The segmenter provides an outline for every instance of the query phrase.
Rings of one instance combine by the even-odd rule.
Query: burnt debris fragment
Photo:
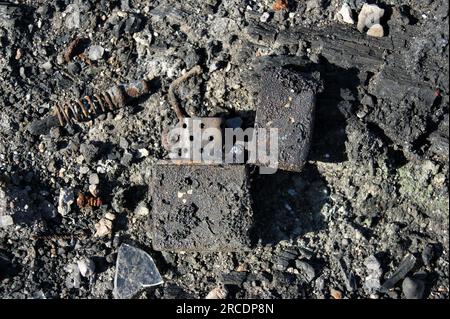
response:
[[[71,100],[60,104],[55,104],[54,110],[61,126],[77,121],[83,121],[92,119],[99,114],[114,110],[123,107],[126,103],[132,99],[138,98],[144,94],[149,93],[149,85],[147,81],[144,80],[127,85],[117,85],[108,90],[92,96],[86,96],[76,101]]]
[[[32,135],[36,135],[47,134],[51,127],[71,125],[76,122],[80,122],[92,120],[101,114],[116,110],[135,100],[140,98],[150,92],[150,81],[142,80],[129,84],[120,84],[113,87],[108,90],[89,96],[85,96],[78,100],[72,100],[56,103],[53,108],[53,114],[42,119],[38,119],[34,121],[29,125],[28,129]]]
[[[180,165],[164,161],[154,166],[152,192],[153,208],[152,221],[154,234],[153,241],[153,247],[157,250],[182,251],[232,251],[244,249],[250,246],[249,230],[253,221],[248,178],[246,166],[240,165],[210,165],[200,164]]]
[[[262,69],[260,78],[261,84],[258,95],[258,100],[255,123],[255,127],[260,128],[271,128],[278,129],[278,149],[279,153],[278,164],[279,169],[291,171],[300,171],[306,161],[310,146],[312,134],[315,103],[315,97],[321,87],[318,77],[318,73],[302,73],[285,67],[272,65],[268,65]],[[267,164],[259,162],[259,165],[265,166]],[[266,149],[271,149],[269,144]]]

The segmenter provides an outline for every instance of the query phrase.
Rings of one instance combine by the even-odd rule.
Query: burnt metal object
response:
[[[249,184],[246,166],[242,165],[209,165],[199,164],[179,165],[171,162],[161,161],[153,167],[153,184],[150,188],[153,204],[153,211],[151,219],[153,230],[153,246],[156,250],[179,251],[234,251],[244,249],[250,246],[249,232],[253,219],[249,189]]]
[[[313,119],[315,104],[315,97],[321,86],[317,73],[303,73],[280,66],[265,66],[260,72],[260,86],[258,94],[258,102],[255,121],[255,128],[274,128],[278,129],[278,168],[290,171],[300,171],[306,161],[308,154],[312,137]],[[266,148],[270,150],[270,140],[268,140]],[[266,166],[266,163],[256,162],[261,166]]]
[[[139,97],[149,92],[150,88],[148,82],[144,80],[126,85],[117,85],[106,91],[90,96],[86,96],[78,100],[72,100],[57,104],[54,107],[54,114],[58,119],[60,125],[64,126],[75,121],[84,121],[92,119],[98,115],[109,111],[113,111],[124,106],[129,101]]]
[[[163,143],[166,149],[173,153],[171,157],[181,164],[185,163],[216,162],[222,160],[222,152],[214,152],[213,149],[217,149],[222,147],[223,137],[223,118],[219,117],[197,117],[188,115],[186,111],[179,105],[175,92],[179,85],[191,77],[202,73],[201,67],[197,65],[172,82],[169,88],[168,95],[169,102],[177,117],[178,121],[176,127],[179,130],[166,130],[163,135]],[[203,153],[207,144],[214,146],[208,151],[208,155]],[[198,154],[197,158],[194,153]]]

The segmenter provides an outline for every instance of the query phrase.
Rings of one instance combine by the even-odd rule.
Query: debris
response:
[[[410,270],[412,270],[415,265],[416,261],[416,258],[411,254],[407,254],[404,258],[400,264],[397,269],[388,280],[386,280],[380,288],[380,292],[384,293],[395,286],[395,284],[406,276]]]
[[[374,37],[379,37],[379,38],[384,36],[384,31],[383,27],[379,24],[375,24],[371,26],[367,32],[367,35]]]
[[[77,62],[70,62],[67,67],[68,71],[73,75],[78,74],[80,73],[82,69],[80,64]]]
[[[136,50],[138,54],[139,59],[140,58],[144,57],[149,54],[150,50],[150,45],[152,40],[152,36],[151,33],[142,31],[143,32],[138,32],[133,34],[133,39],[135,40],[136,44]]]
[[[425,284],[421,279],[413,277],[406,277],[403,281],[402,285],[402,289],[403,293],[407,300],[408,299],[422,299],[424,295],[425,289]]]
[[[80,192],[78,195],[76,202],[78,207],[82,208],[88,205],[92,207],[99,207],[103,205],[102,199],[99,197],[95,197],[88,195],[86,195]]]
[[[64,61],[67,63],[71,62],[72,58],[81,54],[84,50],[84,45],[85,39],[79,38],[77,37],[71,41],[68,46],[64,54]]]
[[[99,197],[100,192],[98,188],[98,185],[96,184],[90,184],[89,187],[89,191],[91,195],[95,197]]]
[[[100,221],[96,224],[95,225],[96,232],[94,236],[97,237],[103,237],[108,235],[111,234],[113,226],[113,222],[115,219],[115,215],[111,213],[106,213],[104,217],[100,219]]]
[[[272,8],[274,11],[278,11],[288,9],[288,1],[286,0],[277,0],[273,3]]]
[[[370,292],[368,293],[375,293],[380,287],[380,279],[383,273],[381,267],[380,263],[374,255],[371,255],[365,259],[364,264],[366,266],[368,275],[365,279],[364,287]]]
[[[356,290],[357,288],[356,278],[351,270],[348,270],[348,268],[343,259],[340,259],[338,262],[339,267],[341,271],[341,274],[344,280],[344,282],[346,286],[347,291],[351,292]]]
[[[66,9],[64,13],[66,18],[65,19],[65,24],[68,29],[72,29],[79,28],[80,26],[80,9],[78,5],[76,4],[69,4]]]
[[[144,251],[126,244],[122,244],[119,248],[116,265],[116,271],[114,281],[114,297],[120,299],[130,299],[135,295],[143,288],[159,285],[163,283],[163,281],[155,264],[151,256]]]
[[[285,248],[278,254],[276,262],[276,266],[278,270],[286,270],[291,262],[297,258],[298,256],[298,252],[296,249],[290,248]]]
[[[118,108],[122,107],[131,99],[139,98],[140,96],[149,92],[149,85],[147,81],[144,80],[127,85],[118,85],[104,92],[90,96],[86,96],[80,100],[63,102],[62,104],[55,104],[54,109],[54,114],[58,119],[61,126],[63,126],[74,121],[83,121],[91,119],[99,114],[109,111],[113,111]]]
[[[295,264],[300,274],[306,282],[311,282],[315,277],[315,272],[314,267],[313,267],[308,263],[304,261],[296,260]]]
[[[433,261],[434,261],[435,257],[435,252],[434,245],[430,243],[428,244],[427,244],[422,252],[422,259],[425,266],[430,266]]]
[[[149,210],[146,205],[145,202],[141,202],[136,208],[134,213],[138,216],[148,216],[149,214]]]
[[[192,76],[201,74],[201,68],[197,65],[183,75],[173,81],[169,88],[168,97],[171,105],[179,121],[178,126],[178,130],[163,133],[163,144],[170,153],[169,157],[173,160],[178,160],[182,163],[205,162],[213,163],[222,162],[222,129],[223,119],[220,117],[188,117],[184,109],[180,108],[179,104],[175,95],[175,91],[178,86]],[[209,151],[205,151],[204,146],[211,147]],[[200,142],[195,138],[200,136]],[[198,133],[195,131],[199,129]]]
[[[23,14],[22,10],[22,6],[20,5],[8,2],[2,2],[4,1],[0,2],[0,27],[11,28],[9,27],[14,27],[17,23],[21,19]]]
[[[196,75],[200,75],[202,72],[201,66],[197,65],[181,76],[172,82],[169,88],[168,95],[169,102],[174,110],[179,121],[182,123],[186,116],[185,112],[180,108],[180,107],[175,94],[175,90],[177,89],[179,85],[191,77]]]
[[[343,298],[343,295],[341,291],[333,288],[330,288],[330,294],[333,299],[337,299],[339,300]]]
[[[94,261],[90,258],[87,258],[77,261],[77,263],[79,271],[83,277],[90,277],[94,274],[95,270],[95,265]]]
[[[354,24],[354,20],[352,16],[352,11],[348,3],[344,3],[341,8],[338,12],[338,18],[344,22],[350,24]]]
[[[8,215],[0,215],[0,228],[4,228],[13,225],[14,223],[12,216]]]
[[[227,166],[197,164],[181,165],[171,162],[163,161],[154,166],[151,186],[153,205],[152,217],[153,225],[153,246],[155,250],[184,251],[203,251],[242,250],[250,245],[249,230],[252,224],[252,213],[247,171],[245,166],[237,165],[225,165]],[[180,197],[176,196],[178,192],[185,193]],[[167,205],[168,201],[172,205]]]
[[[103,56],[105,51],[103,47],[99,45],[93,45],[95,46],[91,46],[88,51],[88,58],[93,61],[97,61],[101,59]]]
[[[276,128],[278,133],[278,161],[274,163],[268,159],[265,161],[263,154],[258,154],[258,160],[257,164],[260,166],[291,171],[301,171],[308,155],[312,134],[312,126],[315,103],[315,96],[320,87],[320,82],[314,77],[318,77],[318,73],[313,75],[294,71],[287,68],[269,66],[264,68],[261,73],[261,85],[258,95],[258,106],[256,112],[255,127],[270,129],[271,128]],[[271,150],[272,146],[268,138],[267,146],[267,150]]]
[[[260,22],[264,23],[267,22],[270,17],[270,14],[268,12],[264,12],[260,17]]]
[[[89,176],[89,183],[92,185],[98,185],[100,181],[99,177],[97,173],[94,173]]]
[[[68,275],[66,279],[66,284],[67,288],[71,289],[74,288],[79,289],[81,284],[81,281],[80,272],[78,268],[78,265],[74,263],[70,263],[72,264],[67,265],[66,269],[69,274]]]
[[[67,215],[70,211],[71,210],[71,206],[75,200],[75,195],[72,189],[68,188],[61,188],[58,203],[58,207],[57,209],[59,214],[63,216]]]
[[[222,287],[217,287],[213,289],[209,292],[205,298],[206,299],[226,299],[226,298],[228,294],[228,290],[224,287],[220,286]]]
[[[362,8],[358,16],[357,28],[360,32],[364,32],[365,29],[369,29],[373,26],[378,24],[379,26],[375,27],[375,29],[371,32],[375,34],[380,34],[379,27],[383,28],[380,24],[380,20],[384,14],[384,10],[374,4],[369,4],[365,3]]]

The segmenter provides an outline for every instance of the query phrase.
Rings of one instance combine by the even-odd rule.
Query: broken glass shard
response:
[[[144,251],[126,244],[122,244],[119,248],[116,265],[116,271],[114,283],[114,297],[120,299],[130,299],[135,295],[143,288],[162,284],[163,281],[159,272],[151,256]]]

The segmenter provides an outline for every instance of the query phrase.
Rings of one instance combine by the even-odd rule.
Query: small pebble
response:
[[[95,271],[95,264],[92,259],[88,258],[87,258],[79,261],[77,261],[77,263],[80,273],[83,277],[89,277],[93,275]]]
[[[414,278],[408,277],[406,277],[403,281],[402,286],[402,290],[404,295],[406,299],[422,299],[424,294],[425,286],[424,282],[422,280]]]
[[[343,296],[342,292],[336,289],[332,288],[330,288],[330,295],[331,295],[333,299],[342,299],[343,297]]]
[[[260,17],[260,22],[264,23],[267,22],[270,17],[270,14],[268,12],[264,12]]]
[[[383,27],[379,24],[373,24],[375,25],[371,26],[367,32],[367,36],[368,35],[372,37],[376,37],[380,38],[384,36],[384,31]]]
[[[89,183],[92,185],[98,185],[99,183],[99,178],[98,174],[94,173],[89,176]]]
[[[93,61],[95,61],[100,60],[103,56],[105,51],[103,47],[99,45],[94,45],[89,48],[88,54],[88,58]]]

